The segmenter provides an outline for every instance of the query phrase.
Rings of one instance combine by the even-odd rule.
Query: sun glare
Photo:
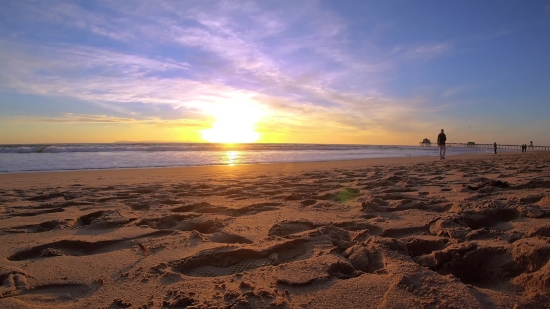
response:
[[[256,132],[256,124],[264,114],[261,109],[257,104],[250,102],[235,102],[233,101],[217,107],[216,110],[210,111],[216,120],[210,129],[201,131],[204,140],[217,143],[249,143],[257,141],[260,137],[260,133]]]
[[[228,151],[225,153],[225,157],[224,160],[228,165],[233,166],[240,163],[240,152],[238,151]]]

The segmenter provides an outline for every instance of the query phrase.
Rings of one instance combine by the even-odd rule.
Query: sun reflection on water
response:
[[[227,165],[233,166],[234,165],[239,164],[240,160],[240,152],[238,151],[228,151],[225,154],[225,156],[224,161],[225,161]]]

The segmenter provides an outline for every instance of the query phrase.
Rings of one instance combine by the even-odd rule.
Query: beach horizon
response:
[[[178,177],[182,180],[195,179],[205,174],[220,173],[248,173],[253,172],[258,173],[287,171],[300,172],[318,169],[335,168],[348,168],[361,166],[407,164],[434,162],[442,161],[434,155],[429,156],[372,158],[324,161],[320,161],[273,163],[230,164],[218,165],[186,166],[149,167],[135,168],[116,168],[46,171],[5,172],[0,174],[0,188],[14,188],[18,186],[36,182],[44,184],[54,182],[59,179],[63,182],[83,180],[88,182],[97,177],[106,176],[102,181],[123,182],[139,182],[143,179],[148,181],[160,175],[164,177]],[[453,160],[492,158],[495,154],[489,153],[473,153],[471,154],[456,154],[448,155],[445,162]],[[519,151],[507,151],[504,155],[517,155]]]
[[[375,158],[438,156],[437,148],[431,147],[384,145],[330,144],[322,144],[254,143],[230,145],[207,143],[185,143],[169,144],[80,144],[0,146],[0,173],[15,172],[90,170],[102,170],[109,169],[171,167],[228,165],[312,162],[335,161]],[[491,150],[475,148],[454,148],[449,150],[448,155],[454,155],[470,153],[487,153]]]

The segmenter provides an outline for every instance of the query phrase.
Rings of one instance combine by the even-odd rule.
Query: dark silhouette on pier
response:
[[[479,144],[472,142],[468,142],[466,143],[446,143],[446,146],[452,148],[471,148],[490,149],[494,149],[494,143],[484,144]],[[529,146],[525,145],[525,151],[528,147],[531,151],[550,150],[550,146],[535,146],[531,141]],[[521,150],[524,144],[518,145],[498,144],[497,147],[499,149],[514,149]],[[421,142],[419,142],[419,145],[425,147],[436,147],[439,146],[435,143],[431,143],[429,139],[425,139]]]

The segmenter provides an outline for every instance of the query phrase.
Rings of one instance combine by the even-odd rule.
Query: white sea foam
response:
[[[135,143],[133,144],[62,144],[40,145],[0,145],[0,172],[50,171],[99,169],[134,168],[242,164],[350,160],[354,159],[417,156],[438,156],[438,150],[434,147],[401,146],[353,145],[306,144],[246,144],[232,145],[197,143]],[[469,148],[449,148],[447,155],[491,151],[487,149]]]

